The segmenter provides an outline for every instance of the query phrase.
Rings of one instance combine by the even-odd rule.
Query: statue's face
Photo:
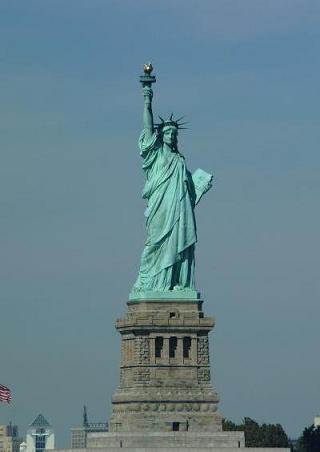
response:
[[[173,127],[165,127],[163,130],[163,142],[169,146],[170,147],[176,147],[177,145],[177,140],[178,132],[177,128]]]

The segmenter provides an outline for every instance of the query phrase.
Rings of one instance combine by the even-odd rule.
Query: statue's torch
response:
[[[152,70],[153,72],[153,67],[151,63],[151,62],[144,64],[144,75],[140,76],[140,83],[141,83],[143,87],[150,87],[151,89],[152,83],[156,83],[156,77],[151,75]]]

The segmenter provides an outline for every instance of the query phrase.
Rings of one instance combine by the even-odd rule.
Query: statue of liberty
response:
[[[145,212],[147,236],[141,259],[139,274],[131,293],[130,298],[143,298],[146,293],[156,293],[164,298],[170,293],[175,298],[183,298],[188,294],[195,294],[195,244],[197,240],[196,222],[194,213],[194,209],[201,197],[211,186],[212,179],[211,175],[199,169],[192,175],[187,168],[184,156],[178,151],[178,131],[183,128],[182,118],[175,120],[172,115],[166,121],[159,117],[161,122],[155,125],[153,118],[152,105],[153,92],[150,85],[155,81],[155,77],[150,75],[153,68],[151,64],[146,64],[144,68],[145,75],[140,78],[143,86],[144,103],[143,130],[139,139],[139,147],[146,179],[143,195],[148,204]]]

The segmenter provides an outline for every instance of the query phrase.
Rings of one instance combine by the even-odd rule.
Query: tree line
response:
[[[223,430],[228,431],[243,431],[245,435],[245,443],[246,447],[277,447],[290,448],[292,452],[320,452],[320,427],[316,427],[313,425],[305,428],[298,440],[294,441],[289,439],[281,424],[268,424],[264,423],[260,425],[259,423],[249,417],[245,417],[242,422],[243,423],[238,424],[226,419],[223,420]]]

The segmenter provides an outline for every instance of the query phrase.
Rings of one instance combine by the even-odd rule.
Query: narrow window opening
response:
[[[170,337],[169,342],[169,358],[175,358],[177,346],[177,337]]]
[[[191,338],[189,337],[184,337],[183,340],[183,357],[186,358],[190,358],[191,344]]]
[[[155,356],[156,358],[160,358],[162,357],[163,343],[163,337],[156,337],[155,340]]]
[[[176,313],[174,312],[170,312],[169,317],[171,318],[175,318],[176,317]]]
[[[173,422],[172,425],[172,431],[179,431],[180,429],[180,423],[178,422]]]
[[[35,443],[35,448],[36,452],[43,452],[45,448],[46,444],[46,439],[45,430],[44,428],[40,428],[36,430]]]

